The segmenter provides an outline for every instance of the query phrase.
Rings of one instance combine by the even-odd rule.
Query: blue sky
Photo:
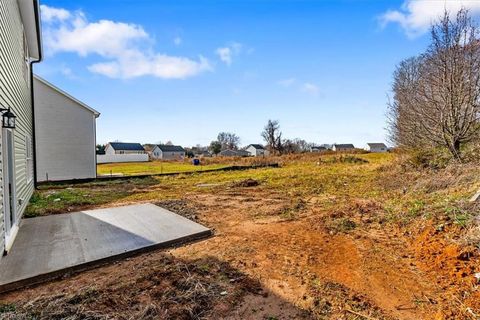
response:
[[[421,52],[428,44],[428,24],[446,5],[440,1],[410,1],[346,0],[342,1],[234,0],[225,1],[171,0],[122,0],[78,1],[42,0],[45,60],[34,68],[36,73],[102,113],[97,123],[97,140],[101,143],[117,140],[153,143],[169,141],[186,146],[210,143],[220,131],[234,132],[240,136],[243,145],[262,142],[260,134],[268,119],[279,120],[284,137],[300,138],[317,143],[353,143],[361,147],[367,142],[386,141],[385,121],[386,105],[395,65],[403,59]],[[463,1],[476,13],[478,2]]]

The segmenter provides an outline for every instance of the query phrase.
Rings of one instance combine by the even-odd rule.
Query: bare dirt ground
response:
[[[298,197],[264,187],[262,183],[238,182],[219,185],[201,184],[214,189],[204,192],[186,190],[180,198],[156,201],[157,204],[212,228],[216,234],[211,238],[164,252],[153,252],[46,284],[0,296],[0,318],[91,319],[368,319],[478,319],[480,295],[473,275],[478,269],[478,250],[472,246],[459,244],[460,227],[444,216],[433,219],[418,215],[407,223],[392,221],[384,203],[371,198],[353,197],[332,208],[324,205],[328,200],[325,195]],[[142,193],[168,190],[166,185],[152,185]],[[417,211],[415,202],[408,212]],[[388,182],[381,189],[389,190]],[[148,198],[136,201],[152,201]]]

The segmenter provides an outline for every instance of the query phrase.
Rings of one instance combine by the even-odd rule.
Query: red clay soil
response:
[[[23,312],[37,312],[47,306],[53,310],[73,307],[66,297],[73,299],[78,309],[71,310],[70,314],[85,316],[89,314],[114,318],[129,318],[212,319],[216,318],[241,319],[468,319],[458,312],[461,307],[451,297],[458,297],[458,288],[467,288],[470,293],[473,282],[465,274],[470,274],[474,267],[468,253],[439,239],[432,230],[427,230],[411,243],[411,237],[402,236],[401,231],[385,227],[368,215],[376,211],[375,204],[361,203],[342,212],[328,213],[317,211],[313,204],[296,205],[297,214],[293,217],[284,215],[291,202],[271,193],[266,194],[254,187],[214,194],[186,195],[185,201],[192,208],[196,208],[195,219],[215,230],[215,237],[168,251],[172,256],[157,252],[140,256],[45,285],[4,295],[0,300],[14,304]],[[342,224],[344,230],[327,225],[326,214],[335,216],[352,223]],[[478,305],[478,293],[473,293],[463,302]],[[351,224],[368,223],[368,228],[348,229]],[[93,288],[94,292],[91,298],[82,288]]]
[[[418,236],[412,244],[412,248],[417,259],[417,264],[421,270],[428,274],[442,291],[442,295],[437,303],[444,305],[443,312],[440,312],[436,315],[438,319],[457,319],[459,311],[467,312],[465,315],[466,319],[477,319],[473,314],[468,314],[467,308],[472,308],[476,310],[480,310],[480,293],[477,288],[478,280],[471,275],[478,271],[478,261],[479,257],[478,250],[473,247],[462,247],[444,236],[450,234],[449,230],[439,231],[430,225]],[[457,308],[449,308],[452,304],[457,306]],[[458,297],[462,297],[462,302]]]
[[[233,196],[229,194],[214,196],[208,195],[196,196],[193,200],[204,208],[200,215],[200,220],[217,230],[217,235],[214,239],[181,248],[173,251],[176,256],[185,257],[210,255],[228,263],[254,278],[259,279],[263,286],[272,292],[293,304],[307,310],[315,311],[315,304],[319,297],[312,294],[315,285],[326,283],[334,283],[344,286],[367,301],[371,308],[365,312],[379,313],[384,317],[403,319],[428,318],[432,311],[431,306],[417,306],[416,301],[427,296],[435,296],[437,289],[425,280],[420,271],[403,258],[406,244],[397,239],[389,239],[388,233],[377,230],[374,234],[333,235],[326,231],[323,225],[316,223],[322,220],[309,216],[291,221],[283,221],[277,217],[261,216],[262,213],[274,212],[278,202],[274,199],[268,200],[252,191],[250,195]]]

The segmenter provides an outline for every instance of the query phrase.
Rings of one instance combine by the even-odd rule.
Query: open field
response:
[[[36,193],[28,210],[30,216],[139,202],[153,202],[214,229],[215,237],[165,252],[156,251],[50,283],[0,296],[0,318],[49,318],[184,319],[478,319],[480,312],[480,293],[474,273],[480,272],[478,206],[466,200],[480,188],[480,169],[473,165],[453,165],[441,170],[419,169],[400,154],[360,154],[349,156],[309,154],[277,158],[282,167],[262,169],[86,183],[78,185],[44,188]]]
[[[119,163],[97,164],[97,175],[109,175],[111,174],[116,175],[120,174],[123,175],[132,175],[155,174],[181,172],[191,172],[216,169],[228,166],[220,163],[216,164],[211,164],[195,166],[189,161],[184,162],[174,161],[169,162],[163,161],[137,162],[127,163]]]

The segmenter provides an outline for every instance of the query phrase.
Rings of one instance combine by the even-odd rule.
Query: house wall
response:
[[[266,155],[265,150],[259,149],[254,148],[256,147],[251,146],[247,148],[246,151],[251,152],[249,153],[253,156],[262,156]]]
[[[115,154],[115,150],[109,145],[111,144],[107,144],[105,148],[105,154],[108,155],[113,155]]]
[[[179,151],[169,152],[163,152],[157,145],[152,151],[152,157],[153,159],[172,160],[177,160],[184,159],[185,157],[185,153],[184,151],[180,152]]]
[[[152,152],[151,157],[154,159],[162,159],[162,153],[163,153],[161,149],[156,146],[152,149]]]
[[[115,154],[146,154],[146,152],[145,151],[131,150],[115,150]]]
[[[97,163],[101,164],[102,163],[110,163],[131,162],[146,162],[150,159],[149,158],[148,154],[144,153],[145,154],[113,154],[97,155]]]
[[[6,1],[1,0],[0,5],[0,104],[5,107],[10,107],[12,111],[17,117],[14,131],[15,167],[15,176],[16,202],[14,207],[18,221],[24,211],[33,192],[34,187],[33,178],[33,165],[27,166],[26,147],[27,141],[32,141],[32,107],[30,91],[30,74],[25,60],[24,43],[24,31],[17,1],[10,0]],[[0,252],[5,246],[5,231],[3,205],[3,172],[1,164],[0,167]]]
[[[368,146],[367,151],[375,153],[383,153],[389,151],[385,148],[373,147],[374,148],[369,147]]]
[[[36,160],[37,166],[37,181],[54,181],[95,178],[96,174],[95,143],[95,123],[96,119],[94,113],[39,80],[34,78],[34,94],[36,115],[35,120],[37,156]]]

